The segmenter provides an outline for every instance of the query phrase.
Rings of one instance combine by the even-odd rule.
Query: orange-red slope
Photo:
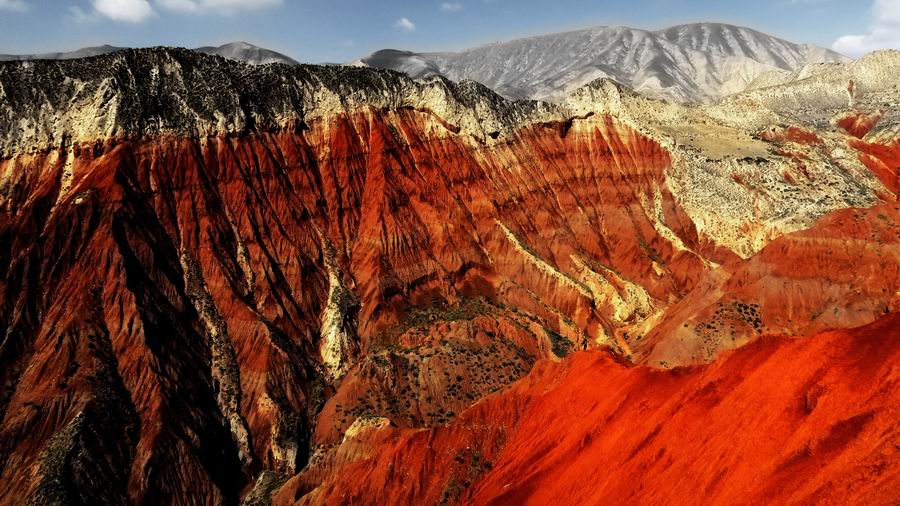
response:
[[[852,136],[861,139],[865,137],[878,123],[882,117],[881,111],[869,114],[862,112],[854,111],[841,118],[836,122],[837,126],[845,131]]]
[[[900,192],[900,141],[884,144],[872,143],[856,140],[852,140],[850,145],[861,152],[860,159],[882,182],[888,189],[895,193]]]
[[[541,362],[531,374],[506,392],[479,403],[447,427],[418,431],[383,429],[373,438],[372,457],[346,465],[310,494],[298,498],[296,482],[288,482],[275,501],[336,504],[363,502],[428,504],[448,500],[472,504],[764,504],[795,502],[839,504],[896,504],[900,499],[900,330],[900,314],[891,314],[868,326],[854,330],[826,332],[810,338],[764,338],[730,354],[710,366],[666,371],[625,367],[599,352],[583,352],[562,363]]]
[[[398,344],[446,357],[459,366],[451,378],[414,378],[417,361],[379,369],[390,381],[354,374],[326,412],[324,442],[339,440],[353,419],[330,416],[339,407],[387,416],[399,404],[409,424],[451,418],[483,393],[518,378],[534,358],[549,356],[550,335],[564,336],[573,347],[613,330],[614,304],[598,304],[580,277],[620,276],[644,287],[652,298],[665,301],[688,291],[707,275],[708,261],[723,263],[733,255],[703,239],[664,183],[670,157],[662,147],[609,117],[595,116],[576,121],[565,132],[537,124],[520,129],[490,147],[448,130],[427,113],[366,110],[312,122],[302,129],[197,139],[168,136],[105,140],[0,159],[0,174],[10,174],[0,204],[0,327],[5,335],[0,354],[0,502],[13,497],[49,498],[72,467],[123,470],[103,476],[87,472],[66,484],[61,497],[91,498],[97,482],[117,494],[108,502],[172,502],[181,497],[203,498],[210,504],[237,502],[264,469],[291,475],[305,466],[320,406],[340,385],[324,383],[320,355],[324,317],[335,281],[359,300],[339,315],[350,345],[366,355]],[[535,324],[531,330],[503,333],[484,325],[460,325],[458,338],[444,344],[445,332],[417,343],[396,343],[382,336],[398,336],[413,308],[453,307],[464,298],[494,300],[505,315],[514,309]],[[451,348],[488,336],[507,351],[496,367],[508,374],[485,379],[473,351],[464,355]],[[667,224],[692,251],[682,251],[655,230],[656,214],[644,208],[643,201],[660,202]],[[99,419],[112,403],[123,408],[115,425]],[[116,425],[108,438],[90,438],[91,431]],[[121,386],[123,401],[107,399],[107,391]],[[506,340],[533,352],[525,361]],[[358,359],[350,352],[339,359],[349,367]],[[108,370],[110,376],[97,386],[92,378]]]
[[[809,228],[777,238],[752,257],[744,261],[726,266],[717,272],[720,281],[699,287],[667,309],[665,316],[635,347],[646,363],[654,365],[683,364],[710,360],[723,350],[738,347],[761,335],[809,335],[829,329],[855,327],[869,323],[900,305],[900,209],[895,202],[884,202],[867,209],[842,209],[826,215]]]

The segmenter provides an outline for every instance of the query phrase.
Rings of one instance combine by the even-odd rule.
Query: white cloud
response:
[[[351,38],[342,41],[340,45],[343,47],[351,47],[355,46],[355,40]]]
[[[158,5],[163,8],[170,10],[182,12],[196,12],[200,7],[192,0],[156,0]]]
[[[440,10],[446,12],[456,12],[460,11],[463,7],[462,3],[458,2],[443,2],[440,6]]]
[[[872,12],[873,20],[868,33],[842,36],[833,43],[833,49],[849,56],[858,57],[878,49],[900,49],[900,0],[875,0]]]
[[[242,11],[257,10],[282,5],[284,0],[156,0],[159,5],[163,8],[177,12],[196,13],[206,13],[230,15]]]
[[[414,23],[406,17],[403,17],[394,23],[394,27],[399,29],[405,32],[410,32],[415,31],[416,27]]]
[[[0,10],[6,10],[18,12],[25,12],[28,8],[28,6],[24,0],[0,0]]]
[[[70,19],[76,23],[83,24],[93,23],[94,22],[99,21],[100,17],[98,13],[94,11],[87,13],[78,6],[70,6],[69,9],[70,15]]]
[[[147,0],[92,0],[92,4],[96,12],[113,20],[135,23],[143,22],[155,14],[150,4]]]
[[[71,18],[78,22],[89,22],[104,17],[117,21],[140,23],[156,15],[155,7],[179,13],[214,14],[231,15],[241,11],[257,10],[282,5],[284,0],[153,0],[153,4],[148,0],[90,0],[94,11],[86,12],[76,6],[70,7]],[[0,8],[8,4],[14,7],[24,0],[0,0]]]

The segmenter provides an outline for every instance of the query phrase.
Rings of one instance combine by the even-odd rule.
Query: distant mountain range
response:
[[[195,48],[194,51],[208,54],[221,56],[233,60],[241,61],[256,65],[274,63],[295,64],[299,64],[299,62],[283,54],[267,49],[255,46],[251,44],[243,42],[235,42],[216,47],[210,46]]]
[[[397,70],[416,78],[438,75],[457,81],[474,79],[510,99],[557,100],[583,85],[601,77],[613,79],[647,96],[683,102],[704,102],[745,90],[755,80],[757,86],[772,76],[800,71],[809,64],[850,62],[849,58],[815,45],[794,43],[747,28],[718,23],[696,23],[677,26],[655,32],[625,27],[599,27],[569,32],[550,34],[485,45],[463,51],[422,53],[392,49],[381,50],[349,64]],[[283,54],[242,42],[235,42],[216,47],[204,46],[194,50],[256,65],[272,63],[299,64],[296,60]],[[43,59],[70,59],[106,54],[123,48],[106,45],[66,52],[31,55],[0,55],[0,60]]]
[[[756,78],[771,71],[795,71],[810,63],[846,62],[850,59],[832,51],[810,44],[796,44],[748,28],[716,23],[700,23],[676,26],[656,32],[625,27],[603,27],[531,37],[506,42],[490,44],[459,52],[421,53],[388,49],[379,51],[354,63],[361,65],[399,70],[417,78],[438,74],[453,80],[471,79],[480,82],[508,98],[558,99],[575,89],[600,77],[611,78],[645,95],[684,102],[703,101],[742,91]]]
[[[202,53],[221,56],[230,59],[256,65],[273,63],[300,64],[296,60],[280,53],[244,42],[235,42],[217,46],[203,46],[192,50]],[[0,54],[0,61],[43,59],[63,60],[90,57],[115,52],[126,48],[107,45],[82,48],[75,51],[25,55],[12,55]]]
[[[65,60],[90,57],[106,54],[121,50],[125,48],[108,45],[95,46],[82,48],[73,51],[65,52],[55,52],[36,54],[23,54],[19,55],[7,54],[0,54],[0,61],[31,60]]]

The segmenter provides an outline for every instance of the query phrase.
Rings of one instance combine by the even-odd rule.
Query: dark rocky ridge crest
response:
[[[396,109],[409,107],[432,112],[451,125],[482,138],[533,119],[559,115],[557,106],[535,102],[509,102],[481,84],[470,82],[457,83],[437,77],[418,82],[401,73],[388,70],[351,67],[275,64],[255,66],[180,48],[160,47],[128,50],[88,58],[59,61],[22,61],[0,62],[0,153],[6,156],[25,150],[60,145],[66,137],[74,141],[162,134],[198,136],[295,127],[310,119],[363,108]]]

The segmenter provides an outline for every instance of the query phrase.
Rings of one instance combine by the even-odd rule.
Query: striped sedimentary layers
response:
[[[297,497],[331,477],[339,461],[361,456],[353,442],[386,426],[414,429],[447,425],[478,400],[501,392],[543,360],[556,361],[581,349],[607,349],[624,361],[663,367],[702,362],[765,334],[798,333],[870,322],[897,305],[897,211],[891,187],[874,167],[893,163],[874,148],[844,147],[853,157],[828,148],[841,137],[763,136],[753,141],[754,159],[739,149],[717,159],[639,119],[657,106],[604,81],[593,84],[567,103],[508,102],[476,83],[415,82],[399,74],[368,69],[245,65],[173,49],[150,49],[66,62],[18,62],[0,65],[0,378],[0,497],[67,502],[175,502],[178,498],[218,504],[266,496],[293,474]],[[798,203],[808,204],[802,217],[785,224],[779,213]],[[722,133],[743,138],[733,125],[696,133],[703,140]],[[735,196],[727,209],[717,211],[723,194]]]

